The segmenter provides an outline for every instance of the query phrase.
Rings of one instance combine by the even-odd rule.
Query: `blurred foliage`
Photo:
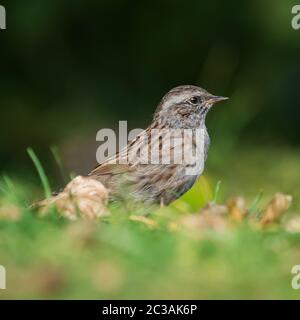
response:
[[[214,197],[213,191],[218,171],[213,175],[202,177],[190,191],[170,206],[152,213],[147,218],[133,219],[132,212],[127,212],[123,209],[111,207],[112,215],[97,221],[90,222],[80,219],[75,222],[70,222],[57,215],[51,215],[39,218],[28,209],[27,204],[35,189],[28,181],[20,181],[6,177],[1,180],[0,207],[0,261],[7,269],[7,289],[1,291],[1,299],[13,298],[98,299],[159,299],[184,299],[218,298],[263,299],[269,298],[296,299],[300,296],[291,286],[291,268],[299,262],[300,228],[299,219],[300,199],[295,197],[292,207],[279,222],[263,229],[251,225],[250,220],[232,221],[232,227],[227,226],[228,218],[208,212],[209,224],[199,225],[200,218],[204,216],[202,207]],[[231,156],[230,163],[236,168],[234,173],[229,170],[226,175],[223,169],[222,182],[217,198],[218,203],[224,203],[227,198],[234,196],[245,197],[247,207],[261,211],[279,186],[294,196],[300,193],[298,182],[300,177],[298,160],[299,156],[287,149],[282,153],[272,149],[268,150],[269,158],[264,158],[265,150],[242,150],[238,156]],[[258,188],[264,186],[263,198],[254,203],[261,194]],[[295,219],[291,226],[287,229],[288,219]],[[262,169],[267,179],[263,181]],[[253,166],[248,165],[254,160]]]
[[[31,165],[25,153],[26,147],[31,146],[42,153],[42,159],[51,167],[49,147],[54,144],[60,144],[69,168],[85,173],[95,162],[96,131],[104,127],[116,127],[118,120],[129,120],[130,127],[145,127],[150,121],[156,105],[164,93],[172,87],[181,84],[197,84],[214,93],[230,96],[231,100],[224,107],[220,105],[208,116],[208,124],[213,140],[215,159],[220,159],[233,151],[235,146],[246,143],[275,144],[297,144],[299,133],[298,119],[300,115],[298,87],[300,70],[299,56],[300,50],[299,33],[291,28],[291,8],[295,1],[266,0],[262,1],[231,0],[227,1],[170,0],[160,1],[104,0],[100,1],[38,0],[11,0],[2,2],[7,11],[7,30],[0,32],[0,49],[1,67],[0,90],[1,147],[0,162],[2,169],[27,172]]]
[[[290,286],[292,265],[299,264],[299,234],[288,233],[281,227],[266,231],[254,230],[244,223],[229,233],[199,232],[200,240],[176,228],[176,224],[183,215],[198,212],[213,196],[217,181],[222,180],[218,202],[234,195],[243,196],[250,204],[263,193],[263,202],[277,191],[291,194],[295,200],[290,213],[299,213],[300,175],[299,165],[300,69],[300,32],[291,28],[291,9],[295,0],[230,0],[226,1],[172,0],[157,1],[113,0],[42,0],[2,0],[7,12],[7,30],[0,30],[0,57],[1,61],[0,104],[1,133],[0,138],[0,163],[5,187],[0,196],[0,212],[5,219],[0,219],[0,263],[7,267],[9,287],[2,295],[6,298],[257,298],[297,298],[298,294]],[[171,88],[183,84],[196,84],[214,93],[231,97],[228,102],[218,106],[208,115],[207,123],[212,142],[205,173],[192,190],[166,210],[171,224],[155,215],[158,228],[153,229],[136,221],[130,221],[125,212],[116,212],[110,220],[91,225],[82,221],[70,223],[56,217],[37,219],[26,207],[32,200],[42,197],[42,190],[26,150],[29,145],[37,151],[53,189],[58,190],[66,181],[70,170],[86,174],[95,163],[96,131],[105,127],[117,128],[119,120],[128,120],[130,128],[147,126],[162,95]]]

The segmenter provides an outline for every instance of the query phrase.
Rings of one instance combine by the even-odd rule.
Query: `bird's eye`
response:
[[[190,103],[195,105],[199,103],[200,100],[199,97],[195,96],[193,97],[189,100]]]

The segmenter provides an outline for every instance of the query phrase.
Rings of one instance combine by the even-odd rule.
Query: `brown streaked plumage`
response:
[[[140,134],[121,151],[94,169],[88,176],[99,181],[110,190],[110,196],[112,200],[129,199],[148,205],[163,203],[168,204],[179,197],[192,187],[197,178],[200,176],[204,168],[198,165],[206,160],[209,143],[209,137],[206,129],[205,122],[206,115],[213,104],[226,98],[211,95],[206,90],[195,86],[187,85],[177,87],[171,90],[163,97],[154,114],[153,121],[147,129]],[[161,157],[163,147],[160,141],[159,135],[153,134],[153,129],[166,130],[177,130],[175,135],[180,135],[186,129],[190,130],[191,137],[188,141],[185,150],[195,150],[196,146],[195,140],[195,136],[196,129],[202,129],[204,133],[203,137],[204,149],[193,164],[184,163],[178,164],[177,158],[180,156],[174,146],[171,149],[171,158],[173,161],[168,164],[160,163],[143,163],[139,157],[128,159],[128,155],[132,155],[136,149],[150,157],[154,148],[155,144],[158,144],[159,152],[159,157]],[[193,175],[187,175],[186,170],[189,166],[196,169]],[[123,160],[128,160],[125,164],[121,164]]]

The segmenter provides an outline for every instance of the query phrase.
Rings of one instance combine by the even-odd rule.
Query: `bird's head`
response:
[[[212,95],[200,87],[188,85],[184,85],[172,89],[164,96],[158,106],[154,116],[154,120],[173,128],[198,128],[204,121],[207,113],[215,103],[229,99],[225,97]]]

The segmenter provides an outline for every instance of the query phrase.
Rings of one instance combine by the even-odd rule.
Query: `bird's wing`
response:
[[[143,149],[143,147],[148,143],[149,127],[143,131],[138,135],[131,141],[120,151],[113,155],[104,162],[95,168],[90,174],[91,175],[96,172],[105,172],[102,174],[107,174],[108,170],[113,168],[117,172],[122,173],[123,170],[127,170],[131,167],[135,165],[135,159],[130,158],[131,155],[134,155],[134,151],[139,149]]]
[[[134,170],[135,165],[136,165],[135,161],[129,161],[130,154],[130,150],[133,150],[133,148],[137,148],[142,145],[145,141],[145,135],[146,130],[145,130],[128,144],[128,145],[114,155],[109,158],[104,162],[96,167],[89,175],[90,176],[97,178],[100,180],[107,179],[112,176],[128,173]],[[130,160],[135,160],[134,158]]]
[[[131,170],[130,166],[126,164],[119,164],[103,163],[94,169],[89,175],[89,177],[101,182],[105,187],[111,191],[115,189],[121,182],[126,180],[126,176]]]
[[[124,173],[130,170],[130,166],[128,164],[108,163],[105,162],[94,169],[89,175],[90,176],[112,175],[116,175]]]

